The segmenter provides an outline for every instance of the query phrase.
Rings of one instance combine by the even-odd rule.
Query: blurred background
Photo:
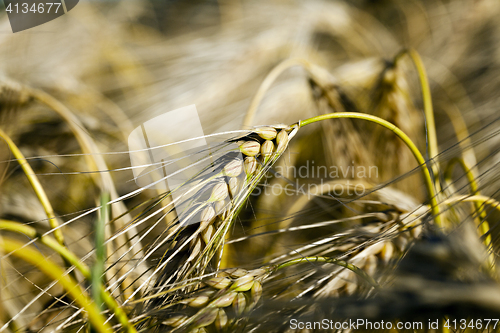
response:
[[[107,181],[113,181],[119,196],[137,189],[130,170],[110,173],[110,178],[99,183],[93,179],[100,167],[88,164],[85,156],[65,155],[82,153],[78,139],[52,104],[33,92],[44,92],[59,101],[79,122],[78,126],[94,141],[98,151],[109,154],[102,156],[110,169],[129,167],[127,138],[133,129],[153,117],[192,104],[196,105],[205,134],[250,128],[257,125],[292,123],[321,114],[339,111],[358,111],[377,115],[397,125],[411,137],[423,153],[428,150],[422,100],[417,73],[408,56],[394,65],[394,59],[401,51],[412,48],[421,55],[430,83],[440,153],[435,162],[445,165],[463,152],[468,164],[476,166],[481,193],[499,199],[500,180],[497,166],[500,161],[499,111],[500,107],[500,2],[496,0],[362,0],[342,1],[228,0],[162,1],[158,0],[84,1],[62,17],[25,31],[12,33],[4,8],[0,13],[0,126],[29,158],[58,215],[66,217],[96,205],[100,191]],[[365,180],[372,185],[389,184],[397,193],[372,194],[375,199],[404,207],[414,207],[426,200],[425,188],[412,155],[396,138],[371,124],[343,120],[305,127],[278,165],[299,167],[313,160],[317,165],[356,166],[378,166],[377,177]],[[257,228],[272,230],[289,217],[292,225],[311,223],[324,219],[324,215],[351,216],[355,214],[341,206],[329,212],[308,202],[297,204],[298,198],[267,196],[251,198],[230,236],[235,239]],[[12,164],[10,152],[3,143],[0,147],[0,217],[48,228],[44,212],[20,169]],[[228,266],[255,265],[268,261],[271,247],[262,246],[270,239],[266,238],[235,244]],[[71,247],[82,257],[92,249],[92,241],[82,237],[93,231],[90,217],[81,220],[68,230]],[[291,64],[268,83],[251,122],[245,121],[245,116],[262,84],[274,69],[285,61]],[[14,309],[22,308],[36,288],[19,278],[29,292],[18,289],[10,297]],[[454,192],[467,194],[467,183],[460,170],[454,170]],[[317,238],[319,234],[302,234],[283,241],[283,247]],[[128,208],[149,198],[148,193],[124,201]],[[491,223],[494,252],[499,247],[497,223]],[[42,285],[47,282],[27,271],[23,275]],[[313,81],[305,63],[315,68],[320,78]],[[325,102],[330,92],[339,103],[336,108]],[[27,314],[23,325],[28,325],[34,317]],[[269,184],[284,182],[269,176]],[[301,181],[317,183],[318,178]]]
[[[385,70],[399,52],[412,47],[421,54],[429,77],[437,123],[439,148],[443,151],[457,143],[452,115],[459,111],[472,134],[497,115],[498,97],[499,28],[496,19],[500,6],[496,0],[468,1],[188,1],[83,1],[66,15],[37,27],[13,34],[4,11],[0,27],[0,77],[6,102],[23,85],[45,91],[53,95],[77,115],[103,151],[127,151],[125,139],[134,127],[158,115],[191,104],[196,104],[205,134],[250,127],[243,119],[259,86],[274,67],[288,59],[302,59],[329,72],[328,84],[337,86],[348,102],[344,109],[377,114],[399,126],[425,151],[421,95],[416,73],[408,60],[401,61],[395,81],[401,94],[389,100],[392,106],[382,107]],[[287,124],[329,111],[320,105],[303,67],[292,64],[273,80],[263,96],[251,125],[283,123]],[[0,118],[3,128],[32,148],[46,150],[42,155],[75,153],[77,149],[75,139],[60,140],[68,130],[55,114],[41,110],[41,106],[25,103],[25,109],[4,102]],[[383,165],[381,180],[386,181],[413,169],[412,158],[406,150],[390,146],[388,155],[375,156],[377,165]],[[370,163],[360,150],[365,143],[344,132],[336,134],[337,147],[327,144],[335,156],[337,165],[348,164],[354,159],[357,164]],[[477,159],[491,155],[499,141],[495,137],[480,147]],[[352,126],[363,131],[378,131],[376,127],[357,122]],[[484,163],[486,170],[498,161],[496,153]],[[406,93],[410,100],[396,99]],[[377,160],[393,159],[398,154],[398,162]],[[43,168],[55,170],[53,166],[44,163]],[[128,163],[126,157],[118,163]]]

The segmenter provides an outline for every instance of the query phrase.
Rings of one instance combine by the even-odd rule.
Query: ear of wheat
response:
[[[171,284],[176,284],[194,277],[204,275],[208,267],[209,271],[217,270],[220,264],[222,249],[227,233],[232,224],[237,213],[256,185],[285,150],[290,140],[297,132],[298,126],[275,125],[257,128],[249,134],[228,140],[227,143],[235,143],[243,156],[234,158],[234,152],[228,152],[214,161],[215,170],[220,170],[216,177],[212,177],[208,180],[202,179],[200,189],[193,196],[183,199],[194,204],[185,208],[186,214],[182,223],[174,222],[171,227],[174,231],[168,233],[166,238],[175,241],[175,245],[166,252],[163,261],[158,264],[157,273],[159,277],[149,292],[151,295],[160,294]],[[166,295],[153,298],[145,308],[149,309],[160,306],[170,301],[172,295]],[[197,214],[200,218],[200,223],[189,225],[187,219],[191,218],[196,222]],[[170,262],[174,256],[176,261]],[[192,285],[186,290],[192,290]]]

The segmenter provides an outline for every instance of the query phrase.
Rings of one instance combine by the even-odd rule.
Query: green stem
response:
[[[59,226],[59,224],[54,212],[53,208],[48,198],[44,189],[40,183],[37,176],[20,150],[12,140],[4,131],[0,129],[0,136],[7,144],[12,153],[18,162],[32,187],[46,214],[50,226],[54,231],[54,237],[61,246],[65,247],[65,243],[63,233]],[[63,257],[63,260],[67,268],[70,264]],[[76,276],[71,272],[72,277],[76,280]]]
[[[426,71],[425,67],[419,54],[413,49],[406,51],[413,61],[418,73],[421,87],[424,107],[424,111],[427,123],[427,132],[429,144],[429,154],[430,159],[435,158],[438,154],[438,147],[436,130],[432,100],[430,88]]]
[[[20,242],[5,238],[0,241],[0,248],[4,251],[25,261],[31,264],[39,269],[49,277],[59,282],[62,286],[75,301],[80,306],[86,311],[90,322],[96,330],[96,331],[101,333],[112,332],[112,328],[106,323],[104,318],[97,307],[90,298],[85,295],[80,285],[69,276],[56,264],[52,261],[44,257],[42,254]]]
[[[392,131],[406,144],[413,154],[421,168],[425,180],[432,211],[437,225],[442,228],[442,220],[440,214],[440,210],[438,205],[433,181],[430,173],[426,165],[426,162],[419,150],[409,137],[401,130],[393,124],[385,120],[375,116],[362,113],[350,112],[346,112],[344,113],[332,113],[318,116],[304,120],[299,122],[299,126],[301,127],[309,124],[328,119],[335,119],[346,118],[366,120],[382,126]]]
[[[468,167],[468,166],[464,159],[454,158],[448,163],[444,176],[446,184],[451,184],[451,181],[453,168],[457,163],[463,170],[468,180],[471,190],[471,194],[475,195],[480,196],[479,188],[474,176],[472,169]],[[486,219],[486,213],[482,206],[481,202],[475,201],[473,202],[475,210],[478,212],[477,222],[480,230],[481,235],[485,236],[484,243],[487,249],[489,247],[492,241],[491,236],[489,233],[489,224]],[[492,269],[495,265],[495,261],[494,254],[490,251],[489,258],[489,264]]]
[[[424,111],[427,127],[427,138],[429,146],[429,158],[432,159],[438,155],[438,147],[436,130],[435,121],[430,88],[425,67],[419,54],[413,48],[402,52],[397,55],[394,60],[395,66],[404,55],[408,55],[411,59],[417,71],[421,88]],[[432,168],[435,175],[437,175],[438,170],[437,165],[433,165]]]
[[[6,230],[26,235],[27,236],[32,239],[36,239],[57,253],[69,263],[78,269],[86,279],[91,279],[91,271],[85,264],[81,262],[77,256],[64,246],[60,245],[56,240],[48,236],[40,235],[34,228],[15,222],[0,219],[0,230]],[[130,324],[126,314],[113,297],[105,290],[104,286],[101,285],[100,291],[100,295],[103,301],[108,307],[115,314],[122,326],[126,328],[127,332],[132,333],[136,333],[135,327]]]
[[[100,209],[100,215],[96,223],[95,230],[95,253],[96,259],[91,271],[92,295],[96,304],[100,307],[102,302],[101,291],[103,288],[102,277],[105,271],[106,249],[104,245],[105,239],[105,227],[109,222],[110,213],[108,203],[110,199],[108,193],[104,192],[101,196]]]
[[[464,160],[458,158],[454,158],[449,162],[445,172],[445,181],[450,184],[451,177],[451,173],[455,164],[458,164],[464,171],[469,183],[471,190],[471,194],[476,195],[480,195],[478,188],[478,186],[471,169],[469,168]],[[481,205],[478,201],[474,201],[475,208],[478,213],[479,217],[479,221],[484,220],[481,224],[480,227],[482,235],[486,235],[489,230],[489,223],[485,220],[486,216],[486,212],[482,209]],[[485,241],[486,247],[491,241],[491,235],[487,235]]]
[[[477,202],[483,205],[488,205],[493,206],[500,214],[500,202],[499,202],[494,199],[487,196],[479,195],[476,195],[472,196],[454,196],[446,200],[441,203],[443,205],[448,205],[453,204],[459,202]]]
[[[350,270],[361,277],[368,282],[375,288],[378,289],[379,287],[378,283],[374,279],[361,269],[354,265],[345,261],[335,259],[328,257],[311,256],[313,257],[304,257],[291,260],[276,266],[275,271],[280,269],[298,264],[305,263],[312,263],[316,262],[331,263],[345,268]]]
[[[259,87],[250,104],[243,121],[242,128],[245,129],[249,128],[252,124],[258,107],[263,99],[266,92],[270,88],[273,83],[283,72],[289,68],[296,66],[301,66],[307,70],[311,76],[313,76],[311,72],[311,64],[307,60],[298,58],[293,58],[285,60],[276,66],[266,77]]]
[[[11,139],[4,131],[0,129],[0,136],[7,144],[9,148],[23,170],[27,178],[39,200],[47,215],[49,224],[51,228],[55,229],[54,234],[55,238],[60,244],[64,246],[64,239],[62,231],[58,227],[58,222],[50,202],[45,192],[36,175],[22,153],[17,146]]]
[[[466,196],[455,196],[448,199],[442,202],[443,205],[447,205],[454,204],[458,202],[472,202],[476,205],[476,209],[481,209],[484,213],[484,209],[480,206],[489,205],[491,206],[499,212],[500,212],[500,203],[494,199],[489,197],[477,194],[478,195]],[[485,240],[485,244],[487,249],[491,243],[491,236],[489,233],[489,226],[485,220],[482,224],[486,224],[486,226],[480,229],[483,235],[487,235],[486,239],[490,241]],[[494,267],[495,261],[494,253],[490,253],[489,259],[491,267]]]
[[[90,170],[108,170],[107,165],[99,151],[95,142],[91,136],[85,131],[85,127],[74,113],[62,103],[54,97],[44,91],[34,88],[24,87],[34,100],[44,105],[55,112],[66,122],[76,139],[84,154],[84,158]],[[126,228],[126,233],[121,233],[116,237],[114,242],[107,242],[107,251],[115,261],[123,255],[128,256],[122,253],[131,239],[138,233],[135,227]],[[112,178],[108,172],[92,172],[91,175],[97,186],[110,194],[112,200],[117,199],[119,196]],[[125,220],[132,220],[124,203],[121,200],[112,205],[113,215],[122,215],[126,218],[119,219],[115,219],[113,223],[116,230],[125,229]],[[110,266],[106,272],[108,282],[113,282],[115,276],[119,276],[120,272],[127,269],[129,262],[124,259],[124,265],[117,271],[115,266]],[[142,264],[133,270],[137,277],[149,270]],[[138,243],[133,245],[133,249],[137,257],[141,257],[143,252],[142,246]],[[130,277],[126,277],[121,284],[122,290],[127,290],[128,284]],[[106,234],[111,236],[111,225],[106,225]],[[112,248],[116,247],[116,251]]]

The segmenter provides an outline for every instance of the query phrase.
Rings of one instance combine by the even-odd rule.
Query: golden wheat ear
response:
[[[227,144],[235,145],[237,151],[233,150],[226,152],[216,158],[211,172],[208,178],[204,176],[204,170],[197,176],[198,184],[194,190],[187,190],[180,201],[183,205],[183,211],[176,223],[172,224],[171,230],[166,233],[167,237],[161,241],[169,244],[154,272],[157,277],[148,293],[149,295],[160,294],[172,284],[181,283],[190,279],[202,276],[207,270],[212,271],[217,270],[224,259],[223,247],[226,236],[238,213],[255,187],[265,175],[269,169],[283,153],[288,145],[289,141],[297,132],[298,126],[275,125],[269,126],[257,127],[248,134],[227,140]],[[148,301],[148,308],[167,303],[173,296],[163,294]],[[186,185],[193,185],[190,180]],[[186,291],[193,290],[189,286]]]
[[[242,329],[246,322],[245,318],[257,305],[262,295],[262,280],[271,273],[271,268],[267,267],[250,271],[240,268],[230,269],[218,272],[216,277],[202,279],[201,287],[195,291],[178,299],[172,304],[154,309],[144,315],[159,318],[166,317],[162,320],[158,319],[152,323],[152,327],[167,327],[173,332],[190,332],[202,329],[211,332],[215,331],[232,332]]]

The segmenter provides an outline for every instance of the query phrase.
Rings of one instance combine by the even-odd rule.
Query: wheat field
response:
[[[4,8],[0,8],[0,332],[500,332],[500,176],[500,2],[496,0],[330,1],[235,0],[201,1],[83,1],[65,15],[40,26],[13,34]],[[146,149],[132,149],[131,135],[154,119],[161,140]],[[195,104],[199,123],[188,117],[175,125],[158,121],[168,112]],[[134,163],[134,153],[151,153],[167,146],[178,152],[177,158]],[[208,146],[187,151],[183,144],[196,137]],[[190,176],[174,185],[171,178],[184,171]]]

